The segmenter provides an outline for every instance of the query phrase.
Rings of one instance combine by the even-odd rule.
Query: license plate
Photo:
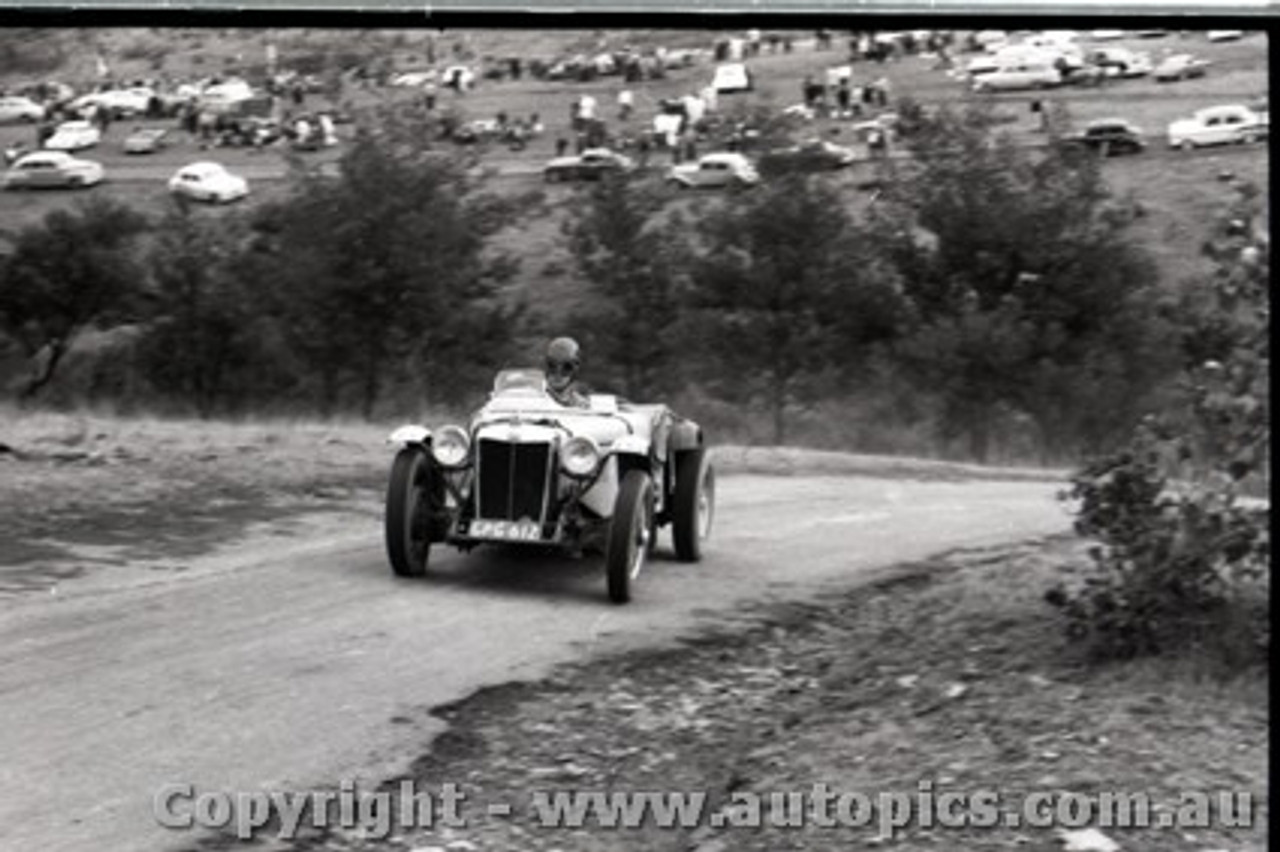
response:
[[[521,520],[517,521],[477,519],[471,522],[468,531],[470,537],[510,541],[537,541],[541,539],[541,531],[540,526],[537,522],[530,520]]]

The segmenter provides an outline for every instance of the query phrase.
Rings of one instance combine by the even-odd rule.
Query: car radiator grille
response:
[[[479,442],[478,465],[478,503],[476,516],[480,518],[512,520],[527,518],[540,521],[543,517],[547,486],[550,445],[545,443],[515,443],[485,439]]]

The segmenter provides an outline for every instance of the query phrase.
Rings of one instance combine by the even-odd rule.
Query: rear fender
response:
[[[431,435],[430,430],[420,425],[403,425],[391,433],[387,439],[387,443],[400,449],[412,445],[419,445],[424,446],[429,443]]]

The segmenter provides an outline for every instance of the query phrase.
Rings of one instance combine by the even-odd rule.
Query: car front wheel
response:
[[[643,471],[633,469],[624,477],[616,503],[613,517],[610,524],[606,550],[606,569],[608,594],[611,601],[621,605],[631,599],[631,585],[642,569],[648,553],[653,529],[653,486],[651,477]]]
[[[715,499],[715,482],[714,471],[704,447],[680,453],[676,459],[676,484],[673,502],[673,540],[677,558],[682,561],[695,562],[701,560],[703,544],[710,534],[714,517]]]
[[[430,499],[433,474],[429,457],[423,447],[409,446],[400,451],[394,460],[386,499],[385,520],[385,537],[387,553],[393,572],[400,577],[420,577],[426,573],[431,541],[429,533]]]

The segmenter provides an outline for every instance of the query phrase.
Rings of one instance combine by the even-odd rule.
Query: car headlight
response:
[[[600,450],[593,440],[583,435],[569,439],[560,449],[560,460],[561,466],[566,473],[575,477],[587,477],[596,471],[600,458]]]
[[[442,428],[433,435],[432,442],[432,454],[436,461],[444,467],[457,467],[466,461],[468,454],[470,442],[467,432],[460,427],[451,425]]]

